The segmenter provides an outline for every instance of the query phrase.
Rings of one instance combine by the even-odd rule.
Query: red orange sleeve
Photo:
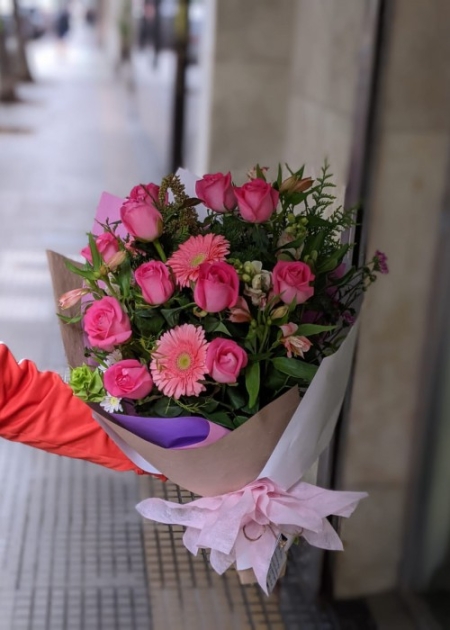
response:
[[[55,372],[39,372],[33,362],[26,360],[17,363],[11,353],[5,345],[0,344],[0,437],[19,442],[53,453],[65,456],[82,459],[119,471],[133,471],[142,473],[122,452],[93,418],[89,407],[73,395],[72,391]]]

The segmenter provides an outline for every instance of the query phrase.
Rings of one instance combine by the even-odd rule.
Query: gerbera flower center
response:
[[[177,367],[181,370],[186,370],[190,367],[191,363],[191,356],[186,352],[182,352],[177,358]]]
[[[202,252],[201,252],[194,256],[191,260],[191,265],[192,267],[196,267],[203,263],[207,257],[206,253]]]

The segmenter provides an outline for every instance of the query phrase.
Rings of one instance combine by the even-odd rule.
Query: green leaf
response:
[[[223,322],[220,322],[218,326],[214,329],[214,332],[220,332],[227,335],[227,336],[231,336],[231,334],[228,330],[226,326]]]
[[[294,192],[290,194],[288,199],[291,204],[295,206],[300,204],[301,203],[311,194],[312,190],[313,189],[308,189],[307,191],[303,192]]]
[[[226,334],[227,336],[231,336],[231,334],[227,328],[225,324],[218,319],[214,317],[208,317],[203,318],[202,325],[205,331],[209,333],[216,332],[220,332]]]
[[[227,395],[233,408],[236,409],[241,409],[246,404],[246,400],[244,396],[238,387],[227,387]]]
[[[280,187],[282,182],[282,168],[280,163],[278,166],[278,171],[276,183],[276,188],[279,190]]]
[[[202,326],[206,332],[213,332],[218,324],[221,322],[218,318],[208,315],[202,319]]]
[[[257,362],[249,365],[246,370],[245,379],[246,388],[249,395],[249,400],[248,407],[251,408],[255,405],[258,398],[259,391],[260,387],[260,364]]]
[[[323,332],[327,332],[335,329],[337,326],[324,326],[312,324],[305,324],[297,326],[299,327],[294,334],[296,336],[310,336],[318,334]]]
[[[86,269],[77,265],[66,259],[65,261],[66,268],[71,272],[84,278],[91,280],[96,280],[93,269]]]
[[[277,391],[284,387],[288,379],[286,375],[274,369],[271,369],[263,384],[264,388],[266,388],[273,391]]]
[[[79,322],[82,319],[82,315],[77,315],[73,317],[70,317],[59,314],[56,315],[66,324],[71,324]]]
[[[217,424],[219,424],[227,428],[232,429],[234,428],[233,422],[230,415],[224,411],[221,411],[208,414],[208,419]]]
[[[303,380],[309,383],[313,378],[318,368],[317,366],[310,364],[294,358],[281,357],[277,357],[272,360],[274,367],[282,373],[295,378]]]
[[[308,239],[306,243],[305,242],[305,247],[302,254],[310,253],[314,251],[318,252],[321,250],[326,237],[326,231],[322,230],[317,233],[312,239]]]
[[[266,181],[266,178],[263,171],[261,169],[258,163],[256,166],[256,172],[257,178],[262,179],[265,181]]]
[[[239,416],[235,416],[234,421],[234,426],[237,427],[238,427],[245,423],[249,418],[250,417],[240,415]]]
[[[351,267],[347,273],[339,278],[328,278],[328,279],[331,283],[333,287],[337,287],[344,286],[348,285],[353,277],[356,273],[356,271],[357,271],[355,267]]]
[[[151,319],[149,318],[154,318],[157,313],[156,309],[152,307],[148,307],[150,308],[143,308],[135,311],[135,316],[139,317],[140,318],[146,318]]]
[[[131,278],[131,265],[129,260],[125,258],[125,260],[120,267],[120,269],[117,275],[117,284],[120,286],[122,298],[127,298],[130,292]]]
[[[331,229],[331,227],[329,221],[317,216],[309,214],[307,218],[308,218],[308,226],[309,228],[314,227],[312,228],[321,227],[326,227]]]
[[[176,309],[161,309],[161,313],[164,318],[169,326],[170,328],[174,327],[178,325],[180,314],[180,309],[178,308]]]
[[[298,180],[302,179],[304,174],[305,165],[303,165],[295,174]]]
[[[163,317],[155,311],[151,317],[143,317],[135,316],[135,323],[139,330],[143,336],[154,335],[160,332],[164,325],[165,321]]]
[[[318,267],[316,272],[321,273],[329,272],[336,268],[339,265],[343,258],[350,249],[351,245],[345,244],[340,247],[332,256],[328,258],[322,263]]]
[[[206,403],[201,407],[202,411],[204,411],[205,414],[212,413],[216,410],[219,404],[218,401],[213,400],[215,399],[209,398],[211,399],[207,399]]]
[[[185,413],[181,408],[168,397],[162,397],[153,405],[151,411],[158,416],[171,418],[172,417],[177,417]]]
[[[91,251],[92,257],[92,264],[95,270],[99,269],[103,261],[96,244],[96,240],[93,234],[89,232],[88,236],[89,242],[89,246]]]

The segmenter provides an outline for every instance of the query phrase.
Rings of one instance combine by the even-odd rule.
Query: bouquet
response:
[[[149,472],[161,473],[204,498],[184,506],[173,506],[157,499],[146,500],[137,508],[148,518],[187,525],[184,544],[195,553],[201,547],[211,548],[211,563],[220,573],[235,562],[239,569],[251,569],[266,593],[281,571],[287,542],[302,534],[311,544],[340,549],[341,542],[325,518],[332,514],[348,516],[363,494],[326,491],[306,483],[303,477],[330,440],[345,391],[352,358],[356,330],[348,334],[355,321],[358,300],[379,273],[387,272],[386,256],[380,252],[360,268],[350,265],[352,244],[341,243],[341,234],[355,225],[354,210],[337,209],[327,163],[316,180],[304,175],[304,168],[295,171],[279,167],[276,179],[269,182],[267,169],[255,166],[242,186],[234,185],[230,174],[208,174],[197,180],[184,171],[164,178],[160,184],[137,184],[124,201],[104,193],[87,246],[83,249],[84,265],[49,254],[56,291],[70,287],[59,299],[61,320],[72,329],[63,334],[71,368],[69,383],[75,394],[93,408],[95,418],[131,460]]]

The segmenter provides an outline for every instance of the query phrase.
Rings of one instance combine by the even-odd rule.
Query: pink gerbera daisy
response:
[[[182,287],[189,286],[191,281],[194,282],[198,279],[199,267],[203,262],[215,262],[224,261],[226,256],[229,252],[229,243],[222,235],[210,234],[204,235],[192,236],[176,250],[168,262],[174,273],[178,284]]]
[[[183,395],[192,396],[197,396],[205,389],[201,382],[206,373],[206,355],[208,344],[205,338],[204,330],[191,324],[184,324],[166,332],[159,340],[151,362],[151,372],[156,386],[164,395],[178,399]]]

